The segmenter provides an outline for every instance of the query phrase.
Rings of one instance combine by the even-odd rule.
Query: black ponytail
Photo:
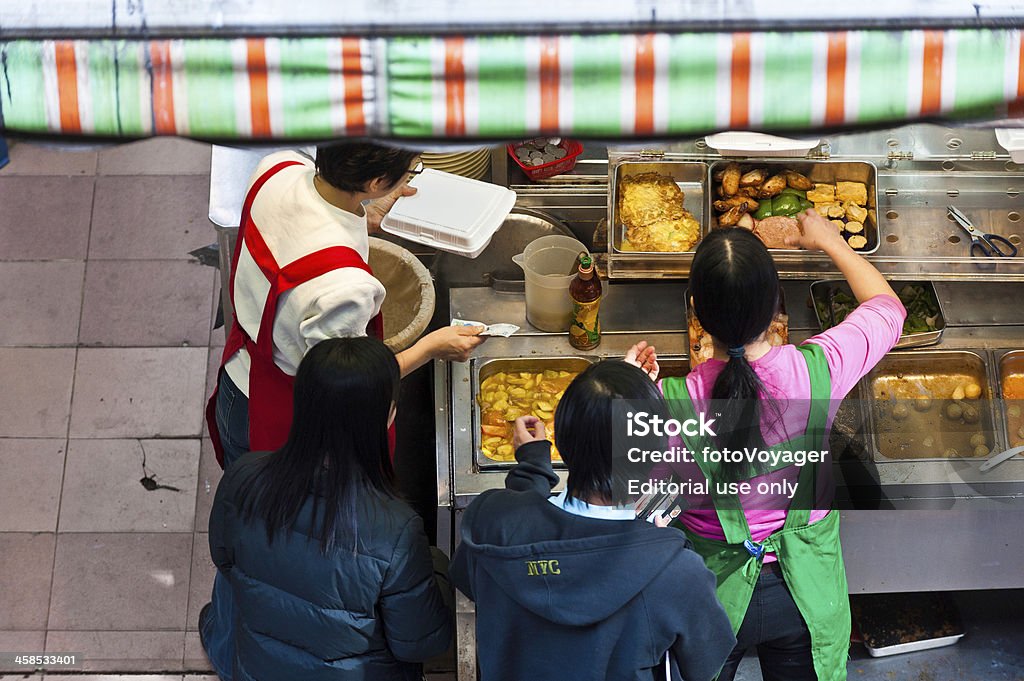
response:
[[[717,416],[716,445],[721,448],[764,447],[765,443],[761,428],[762,404],[766,402],[772,411],[778,412],[778,407],[766,395],[765,387],[742,352],[742,348],[765,333],[779,307],[779,277],[774,263],[762,241],[746,229],[728,228],[714,231],[699,244],[692,264],[689,286],[697,319],[711,336],[730,350],[728,362],[715,381],[711,394]],[[723,465],[725,477],[731,480],[747,479],[762,472],[749,463]]]

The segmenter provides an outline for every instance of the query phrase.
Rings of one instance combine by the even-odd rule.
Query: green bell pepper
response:
[[[772,215],[779,216],[793,216],[800,212],[801,208],[801,201],[800,197],[790,194],[781,194],[772,199]]]
[[[760,220],[773,216],[773,202],[770,198],[761,200],[757,209],[753,214],[754,219]]]
[[[798,197],[801,199],[806,200],[806,192],[804,191],[795,189],[790,187],[787,187],[780,192],[779,196],[786,195],[793,195]]]

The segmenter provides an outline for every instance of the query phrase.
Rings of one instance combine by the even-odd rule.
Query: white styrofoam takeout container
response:
[[[432,169],[427,167],[409,183],[418,190],[416,194],[399,198],[380,224],[383,231],[436,249],[474,258],[483,251],[509,214],[516,201],[516,193],[504,187]]]

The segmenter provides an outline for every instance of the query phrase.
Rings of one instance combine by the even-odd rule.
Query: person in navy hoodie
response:
[[[621,489],[612,483],[612,412],[614,399],[662,401],[654,383],[645,371],[621,361],[604,361],[591,366],[569,385],[555,412],[555,443],[569,471],[566,492],[548,498],[559,479],[552,469],[550,444],[545,438],[544,423],[528,415],[515,421],[516,466],[507,475],[505,489],[484,491],[465,511],[460,540],[449,573],[454,585],[476,603],[477,655],[483,681],[574,681],[665,679],[665,655],[670,659],[672,680],[709,681],[717,675],[735,643],[728,617],[715,596],[716,580],[681,532],[639,520],[631,506],[622,505]]]

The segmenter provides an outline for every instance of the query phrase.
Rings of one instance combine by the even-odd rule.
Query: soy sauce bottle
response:
[[[572,346],[581,350],[591,350],[599,345],[601,337],[599,314],[599,308],[602,295],[602,285],[594,267],[593,259],[589,253],[583,252],[578,256],[576,277],[570,282],[569,291],[573,304],[573,312],[569,332],[569,341]]]

